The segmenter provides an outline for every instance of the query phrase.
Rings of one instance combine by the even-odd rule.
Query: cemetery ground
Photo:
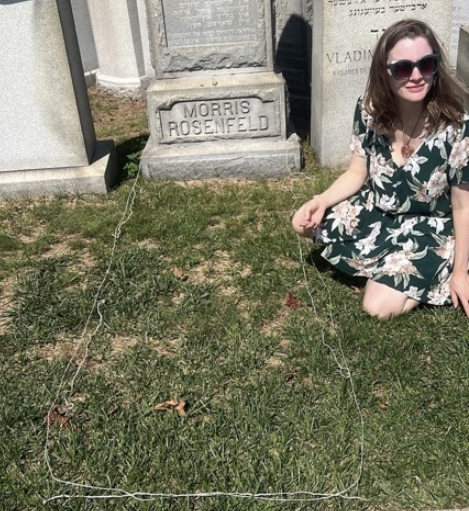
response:
[[[0,402],[1,510],[153,510],[442,509],[468,506],[469,498],[469,376],[468,321],[459,309],[423,307],[404,317],[386,323],[367,316],[361,310],[362,283],[341,278],[319,258],[320,249],[298,241],[289,227],[292,210],[332,180],[335,173],[318,168],[307,151],[305,172],[280,180],[179,183],[135,181],[139,150],[147,137],[144,102],[119,100],[91,90],[93,110],[99,138],[115,138],[121,161],[130,176],[108,195],[12,200],[0,203]],[[364,500],[327,499],[317,502],[280,502],[225,496],[206,498],[125,499],[116,487],[131,493],[198,494],[208,492],[272,493],[287,492],[341,493]],[[131,215],[118,235],[114,235],[133,190],[136,194]],[[59,495],[115,495],[104,500],[76,499],[44,500]],[[55,478],[77,484],[88,484],[105,489],[70,487],[51,478],[45,462],[46,450]]]

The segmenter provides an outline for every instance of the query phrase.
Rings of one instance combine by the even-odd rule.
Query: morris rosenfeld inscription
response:
[[[258,98],[237,98],[233,99],[204,101],[191,101],[175,103],[170,110],[160,110],[160,128],[161,132],[160,143],[180,142],[182,140],[203,141],[207,140],[232,138],[236,139],[243,138],[270,137],[280,136],[279,127],[279,122],[274,110],[274,101],[264,102]]]
[[[214,44],[231,44],[251,42],[256,42],[258,37],[257,18],[258,2],[249,0],[162,0],[165,28],[168,47],[195,46],[204,46]]]

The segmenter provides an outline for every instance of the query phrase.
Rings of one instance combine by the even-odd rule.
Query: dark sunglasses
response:
[[[422,76],[430,76],[435,74],[438,70],[440,59],[440,54],[432,54],[423,57],[415,62],[408,60],[401,60],[388,64],[385,68],[390,70],[393,78],[400,81],[410,79],[413,73],[414,68],[417,67]]]

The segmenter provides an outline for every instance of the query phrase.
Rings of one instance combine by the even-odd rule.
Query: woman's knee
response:
[[[408,297],[402,293],[387,286],[373,281],[368,281],[366,288],[362,306],[364,311],[371,316],[381,319],[388,319],[399,316],[404,313],[408,312],[417,306],[418,302]]]

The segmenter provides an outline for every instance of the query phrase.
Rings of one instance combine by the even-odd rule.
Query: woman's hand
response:
[[[293,225],[301,228],[304,230],[316,229],[322,221],[322,219],[326,210],[326,206],[320,195],[315,195],[312,199],[304,204],[296,213],[293,219]]]
[[[464,310],[467,316],[469,317],[469,275],[467,271],[457,271],[452,274],[450,282],[450,293],[452,302],[454,307],[457,308],[459,304]]]

